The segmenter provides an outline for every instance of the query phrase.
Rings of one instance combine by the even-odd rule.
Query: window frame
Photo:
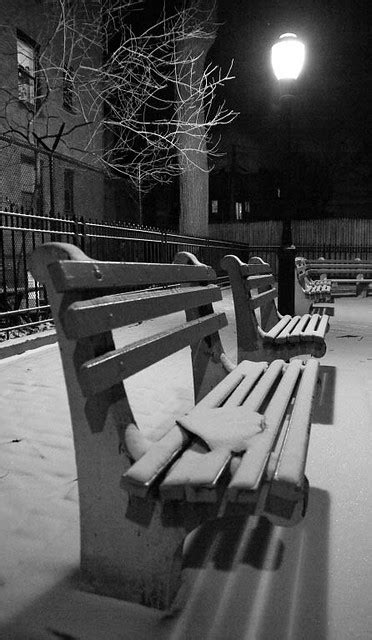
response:
[[[36,90],[37,86],[36,76],[38,47],[36,42],[21,30],[17,28],[16,33],[16,50],[17,62],[18,84],[18,99],[20,103],[30,106],[34,108],[37,100]],[[21,63],[22,54],[25,59],[29,59],[32,63],[32,68],[26,66]],[[21,87],[27,87],[26,91],[27,96],[22,97],[21,91]]]
[[[239,222],[243,221],[243,203],[240,201],[235,201],[235,221]]]

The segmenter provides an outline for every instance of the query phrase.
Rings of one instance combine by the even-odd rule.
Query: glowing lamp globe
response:
[[[285,33],[279,37],[278,41],[272,46],[271,53],[271,61],[274,73],[278,80],[296,80],[302,71],[305,59],[305,45],[299,40],[295,34],[291,33]]]

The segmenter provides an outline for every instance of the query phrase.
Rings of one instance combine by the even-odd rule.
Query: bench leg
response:
[[[280,496],[273,495],[269,492],[265,509],[265,515],[273,524],[281,526],[296,526],[305,517],[307,509],[309,497],[309,482],[306,476],[304,477],[301,494],[301,498],[297,502],[289,503],[288,501],[284,501]],[[286,513],[286,516],[282,515]]]
[[[199,524],[198,514],[193,512],[183,503],[165,503],[164,507],[158,502],[151,502],[133,498],[127,505],[126,512],[120,514],[122,519],[113,526],[113,521],[104,530],[98,522],[99,531],[92,529],[91,523],[85,534],[83,526],[82,533],[81,560],[81,586],[84,590],[137,603],[159,609],[169,609],[181,585],[182,561],[183,546],[186,535]]]

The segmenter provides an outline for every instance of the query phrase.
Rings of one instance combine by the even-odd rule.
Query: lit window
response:
[[[243,207],[241,202],[236,202],[235,205],[235,212],[236,220],[242,220],[243,216]]]
[[[35,101],[35,47],[18,36],[17,39],[17,52],[18,74],[18,92],[19,100],[33,105]]]
[[[212,200],[211,203],[211,211],[213,214],[217,214],[218,212],[218,200]]]

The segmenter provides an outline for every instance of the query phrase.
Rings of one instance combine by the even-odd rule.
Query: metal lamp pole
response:
[[[279,37],[278,41],[271,48],[271,60],[274,73],[280,85],[280,98],[283,121],[285,127],[286,147],[285,152],[286,174],[284,193],[280,193],[283,198],[286,210],[282,214],[283,225],[281,245],[278,255],[278,306],[280,313],[294,315],[294,294],[295,260],[296,249],[292,241],[292,233],[291,222],[294,204],[293,189],[292,123],[292,104],[294,96],[293,91],[295,82],[302,70],[305,58],[305,45],[292,33],[285,33]]]

